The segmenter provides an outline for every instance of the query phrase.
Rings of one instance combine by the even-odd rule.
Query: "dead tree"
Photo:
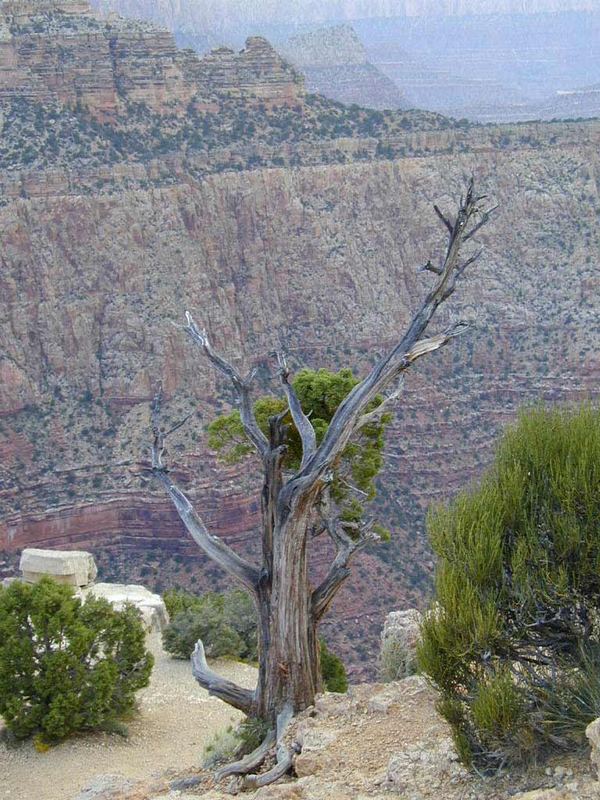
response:
[[[279,379],[294,424],[300,435],[303,450],[300,468],[293,474],[286,474],[282,464],[286,446],[286,433],[282,415],[270,418],[268,436],[259,428],[253,410],[251,390],[254,374],[243,376],[214,349],[204,330],[200,329],[188,311],[184,329],[217,370],[227,377],[235,390],[245,433],[252,443],[262,465],[262,563],[251,564],[209,531],[183,492],[173,482],[163,461],[166,433],[160,429],[158,400],[154,405],[152,471],[162,483],[188,532],[200,548],[253,595],[258,613],[259,657],[258,684],[253,692],[220,677],[208,667],[200,641],[192,657],[192,669],[197,680],[206,690],[248,715],[262,717],[278,729],[278,765],[268,777],[248,776],[249,785],[262,785],[278,775],[290,765],[293,754],[281,746],[282,727],[291,714],[310,706],[321,688],[317,631],[320,622],[349,573],[353,557],[378,536],[365,524],[353,529],[341,520],[329,493],[334,467],[346,445],[365,425],[376,420],[397,401],[403,374],[421,357],[438,350],[470,326],[462,321],[429,338],[422,338],[438,308],[454,293],[459,278],[481,253],[462,258],[461,249],[489,219],[491,211],[480,208],[484,198],[475,196],[472,180],[453,220],[434,207],[448,234],[448,244],[438,266],[429,261],[423,269],[435,274],[435,283],[399,340],[340,404],[319,447],[313,428],[294,391],[284,357],[279,359]],[[315,530],[330,537],[337,551],[326,576],[318,586],[312,587],[309,578],[309,547]],[[246,773],[256,769],[268,748],[264,747],[226,770],[222,774]],[[368,411],[376,397],[384,394],[384,402],[374,410]],[[268,740],[275,741],[273,729]]]

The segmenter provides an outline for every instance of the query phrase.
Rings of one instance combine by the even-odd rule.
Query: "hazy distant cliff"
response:
[[[234,28],[243,23],[309,23],[400,16],[455,15],[502,13],[534,13],[550,11],[583,10],[596,10],[597,4],[592,0],[328,0],[322,3],[317,0],[218,0],[177,0],[173,2],[142,0],[94,0],[97,7],[108,10],[115,10],[124,15],[158,20],[174,29],[187,25],[196,26],[201,25],[208,30],[217,30],[221,28]]]

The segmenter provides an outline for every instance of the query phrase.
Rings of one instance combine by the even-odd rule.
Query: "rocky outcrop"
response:
[[[46,0],[40,4],[14,0],[0,2],[0,101],[17,97],[40,103],[56,102],[72,105],[81,105],[101,120],[112,120],[128,104],[140,103],[158,113],[183,113],[191,100],[205,107],[218,96],[246,97],[273,104],[295,104],[303,94],[302,80],[277,54],[264,38],[250,37],[240,55],[228,49],[217,49],[202,59],[188,51],[179,51],[171,34],[147,22],[127,20],[114,16],[104,18],[94,13],[84,0]]]
[[[589,724],[586,730],[586,736],[591,746],[591,757],[592,763],[600,780],[600,718]]]
[[[23,580],[28,583],[36,583],[44,577],[48,576],[59,582],[76,587],[86,587],[95,580],[97,570],[92,553],[81,551],[69,551],[47,550],[32,548],[27,548],[21,553],[20,566]]]
[[[417,647],[420,637],[420,628],[422,621],[422,614],[416,609],[405,609],[403,610],[390,612],[386,618],[381,636],[380,663],[379,664],[382,680],[399,680],[415,672],[417,663]]]
[[[107,600],[116,610],[121,610],[128,604],[133,605],[140,613],[147,632],[161,632],[169,622],[169,618],[165,604],[160,595],[151,592],[143,586],[131,584],[98,583],[80,590],[79,595],[83,600],[90,596]]]

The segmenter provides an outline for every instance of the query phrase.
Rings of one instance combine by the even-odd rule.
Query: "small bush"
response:
[[[399,638],[390,635],[383,640],[381,645],[379,671],[380,671],[380,679],[384,682],[397,681],[414,674],[417,670],[417,666],[416,651],[415,647],[408,647],[405,641]]]
[[[136,691],[148,684],[153,662],[153,656],[145,650],[145,632],[138,612],[132,605],[117,613],[104,599],[89,598],[83,603],[74,596],[71,588],[47,578],[32,586],[17,581],[0,592],[0,711],[10,732],[19,739],[35,735],[36,746],[64,738],[76,731],[99,728],[114,720],[132,708]]]
[[[241,749],[242,743],[237,731],[230,725],[222,731],[217,732],[206,745],[203,753],[202,766],[206,769],[211,769],[223,764],[234,761],[241,753]]]
[[[179,658],[189,658],[198,639],[202,639],[207,656],[212,658],[229,657],[251,662],[257,659],[257,643],[256,614],[253,602],[249,595],[242,591],[233,591],[223,595],[213,593],[197,596],[178,590],[171,590],[163,596],[172,622],[163,631],[163,646],[166,651]]]
[[[324,640],[320,639],[320,651],[321,673],[325,687],[329,692],[345,693],[348,688],[348,682],[347,675],[344,664],[340,658],[329,650]]]

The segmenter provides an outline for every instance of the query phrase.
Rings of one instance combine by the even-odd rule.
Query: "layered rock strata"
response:
[[[224,48],[218,49],[201,59],[191,52],[177,50],[172,34],[147,22],[126,20],[115,15],[104,18],[92,12],[88,3],[78,0],[49,0],[41,4],[10,0],[0,3],[0,99],[18,98],[41,103],[54,102],[85,107],[101,120],[113,119],[125,104],[141,103],[159,113],[183,113],[191,100],[205,105],[218,93],[229,93],[236,97],[250,97],[273,104],[294,104],[302,94],[302,81],[262,37],[251,37],[240,54]]]

